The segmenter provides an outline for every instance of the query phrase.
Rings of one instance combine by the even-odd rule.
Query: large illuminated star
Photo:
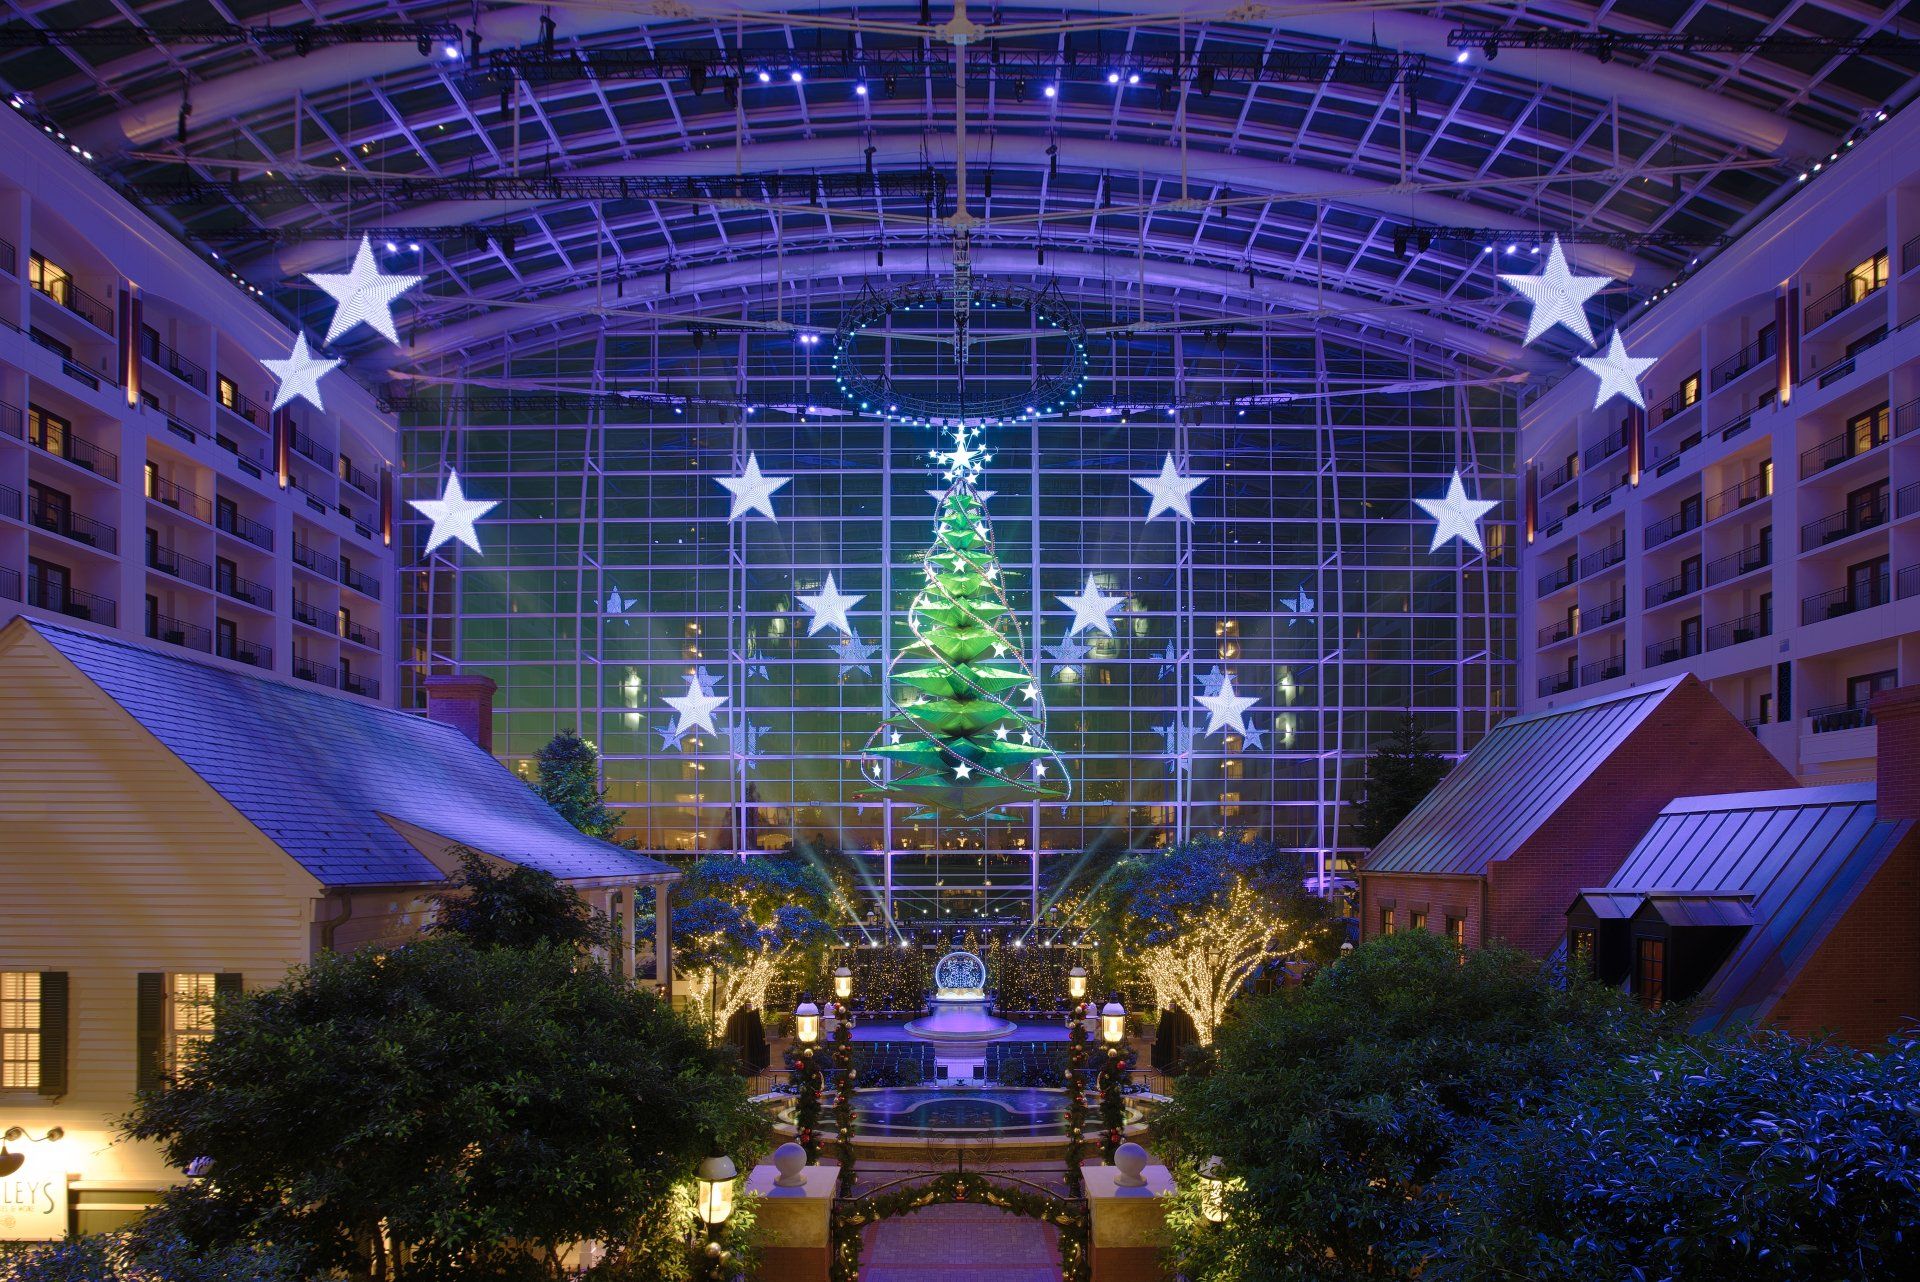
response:
[[[410,505],[433,522],[422,555],[431,553],[443,543],[456,539],[478,553],[483,553],[475,526],[477,519],[498,505],[496,501],[482,501],[466,499],[456,471],[450,471],[441,498],[437,500],[408,500]]]
[[[278,410],[295,398],[308,400],[316,409],[325,410],[317,383],[323,376],[341,364],[339,359],[319,359],[311,353],[305,334],[297,333],[289,358],[281,359],[262,359],[261,364],[280,381],[270,409]]]
[[[1179,474],[1171,454],[1167,453],[1158,476],[1132,477],[1132,481],[1151,496],[1150,508],[1146,519],[1151,521],[1164,512],[1170,511],[1189,521],[1194,519],[1190,504],[1190,495],[1209,478],[1203,477],[1184,477]]]
[[[1571,273],[1557,237],[1553,240],[1546,264],[1539,274],[1501,274],[1500,279],[1529,299],[1533,307],[1524,341],[1529,344],[1557,324],[1565,327],[1590,345],[1594,340],[1584,309],[1584,303],[1611,282],[1607,276],[1582,276]]]
[[[1449,540],[1457,537],[1477,551],[1485,553],[1477,522],[1497,505],[1497,501],[1472,499],[1467,496],[1460,473],[1456,468],[1445,496],[1439,499],[1415,499],[1416,503],[1436,521],[1430,551],[1437,551]]]
[[[1645,409],[1645,404],[1638,379],[1646,369],[1656,363],[1655,358],[1634,358],[1627,353],[1618,330],[1612,334],[1608,350],[1600,356],[1584,356],[1576,358],[1578,363],[1596,375],[1599,381],[1594,404],[1596,410],[1615,394],[1623,396],[1638,408]]]
[[[759,469],[756,456],[750,453],[742,475],[735,478],[715,478],[717,483],[732,494],[729,521],[737,520],[750,511],[760,511],[773,521],[778,519],[771,505],[771,495],[790,482],[791,476],[764,476]]]
[[[351,268],[345,273],[308,273],[307,278],[335,299],[337,306],[324,341],[330,344],[359,324],[364,322],[391,342],[399,342],[391,311],[393,302],[424,278],[416,275],[383,275],[375,264],[369,238],[364,236]]]
[[[666,697],[664,702],[676,711],[678,718],[674,728],[676,733],[682,735],[694,728],[704,729],[708,733],[718,734],[713,721],[713,711],[727,701],[725,696],[710,693],[703,688],[698,676],[689,676],[687,692],[683,695]]]
[[[812,614],[806,634],[811,636],[830,625],[849,637],[854,634],[846,611],[865,598],[863,594],[844,594],[838,590],[833,575],[828,573],[822,592],[810,595],[802,594],[796,599]]]
[[[1278,601],[1280,605],[1294,615],[1304,615],[1313,613],[1315,601],[1307,592],[1303,583],[1297,590],[1296,596],[1292,599],[1282,598]]]
[[[1209,722],[1202,734],[1212,734],[1227,727],[1244,736],[1247,732],[1243,715],[1259,701],[1255,697],[1238,695],[1234,692],[1231,677],[1227,676],[1222,682],[1218,694],[1197,696],[1196,701],[1209,712]]]
[[[870,661],[879,649],[876,645],[863,642],[854,634],[850,632],[835,647],[840,663],[840,674],[844,676],[854,670],[871,675]]]
[[[1056,599],[1070,608],[1076,615],[1066,634],[1070,638],[1089,626],[1108,636],[1114,635],[1110,615],[1125,599],[1120,596],[1106,596],[1098,589],[1094,576],[1089,575],[1083,592],[1078,595],[1058,595]]]

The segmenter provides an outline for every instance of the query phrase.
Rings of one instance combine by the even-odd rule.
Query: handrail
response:
[[[272,529],[259,521],[222,507],[216,507],[214,525],[219,529],[263,549],[271,550],[274,542]]]
[[[167,344],[161,341],[156,331],[143,326],[141,337],[141,354],[148,361],[203,394],[207,389],[207,369],[192,361]]]
[[[1626,428],[1620,427],[1585,450],[1581,456],[1585,467],[1592,467],[1625,448],[1627,437]]]
[[[146,562],[150,567],[177,578],[206,587],[212,587],[213,568],[206,562],[179,552],[175,549],[161,546],[156,543],[148,545]]]
[[[1811,624],[1822,620],[1840,617],[1887,604],[1892,600],[1891,577],[1883,573],[1870,580],[1871,586],[1866,592],[1858,592],[1853,584],[1810,595],[1802,599],[1802,624]]]
[[[1881,405],[1881,412],[1864,425],[1867,429],[1864,433],[1854,428],[1839,433],[1802,452],[1799,456],[1801,475],[1805,477],[1830,469],[1888,443],[1892,438],[1892,418]]]
[[[1749,545],[1708,563],[1706,567],[1706,583],[1711,586],[1736,578],[1771,564],[1771,542],[1763,542]]]
[[[52,610],[74,617],[102,623],[112,627],[116,622],[117,606],[113,599],[67,586],[57,588],[42,578],[29,574],[27,603],[40,608]]]
[[[1706,648],[1711,650],[1767,636],[1772,633],[1772,613],[1768,610],[1753,612],[1735,619],[1716,624],[1708,628],[1706,634]]]
[[[1804,313],[1805,330],[1810,331],[1881,292],[1885,287],[1885,283],[1848,278],[1808,303]],[[1864,284],[1866,288],[1855,291],[1857,287]]]
[[[217,641],[216,653],[221,657],[259,667],[271,667],[272,659],[271,647],[222,634]]]
[[[1801,528],[1801,548],[1803,552],[1882,525],[1888,520],[1889,505],[1883,496],[1860,508],[1851,507],[1805,523]]]
[[[54,505],[42,497],[29,497],[29,522],[38,527],[107,553],[115,553],[117,549],[117,531],[114,526]]]
[[[1704,503],[1705,519],[1711,521],[1770,496],[1771,491],[1765,487],[1765,473],[1755,474],[1708,497]]]
[[[337,670],[329,665],[321,664],[302,656],[295,656],[292,662],[292,672],[296,678],[336,688],[338,684]]]
[[[211,524],[213,519],[213,504],[210,500],[167,479],[156,477],[149,498],[165,506],[185,512],[203,522]]]
[[[1778,336],[1776,330],[1768,330],[1715,366],[1711,372],[1712,385],[1717,390],[1778,352]]]
[[[1702,507],[1698,503],[1682,506],[1678,511],[1649,524],[1644,530],[1644,542],[1647,547],[1657,546],[1696,528],[1702,523]]]
[[[1625,656],[1623,652],[1590,662],[1579,669],[1579,682],[1582,686],[1624,675],[1625,667]]]
[[[1679,635],[1648,644],[1645,653],[1645,666],[1650,667],[1698,655],[1701,651],[1701,639],[1696,632],[1692,635]]]
[[[149,638],[204,651],[210,651],[212,647],[212,633],[207,629],[187,621],[156,613],[149,617],[147,634]]]
[[[1584,578],[1624,561],[1626,554],[1626,544],[1623,536],[1612,543],[1582,557],[1579,563],[1579,575]]]

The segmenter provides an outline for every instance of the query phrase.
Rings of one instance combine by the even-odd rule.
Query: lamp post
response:
[[[817,1163],[819,1155],[817,1129],[820,1107],[821,1072],[816,1057],[816,1048],[820,1033],[820,1011],[809,996],[804,996],[795,1011],[795,1039],[799,1046],[795,1071],[799,1093],[796,1109],[796,1137],[806,1151],[809,1164]]]
[[[836,1129],[836,1154],[839,1161],[838,1196],[851,1199],[854,1190],[855,1168],[855,1114],[853,1102],[856,1072],[853,1054],[853,1020],[847,1000],[851,997],[852,974],[849,968],[843,966],[836,969],[834,977],[836,1019],[833,1034],[836,1077],[835,1109]]]
[[[1084,1001],[1086,981],[1085,970],[1077,965],[1068,976],[1068,992],[1074,1000],[1066,1022],[1068,1034],[1068,1061],[1064,1084],[1067,1097],[1065,1159],[1067,1188],[1070,1196],[1078,1197],[1084,1194],[1081,1166],[1083,1161],[1086,1118],[1085,1079],[1089,1035],[1087,1011],[1089,1004]]]
[[[1103,1161],[1110,1165],[1123,1138],[1125,1115],[1122,1093],[1126,1080],[1126,1062],[1123,1051],[1126,1032],[1126,1010],[1114,992],[1099,1010],[1100,1033],[1105,1046],[1105,1057],[1099,1080],[1101,1107]]]
[[[1068,973],[1067,985],[1070,1001],[1078,1003],[1085,999],[1087,988],[1087,973],[1084,967],[1076,964]]]
[[[853,974],[848,966],[843,965],[836,968],[834,972],[834,992],[836,1000],[842,1003],[848,1002],[852,994]]]
[[[696,1173],[696,1216],[706,1229],[701,1268],[705,1277],[716,1280],[723,1277],[728,1256],[719,1239],[725,1223],[732,1214],[734,1202],[734,1185],[738,1172],[730,1157],[717,1151],[701,1161]]]
[[[1208,1157],[1198,1168],[1199,1192],[1199,1207],[1202,1217],[1211,1225],[1220,1225],[1226,1220],[1225,1191],[1225,1164],[1218,1155]]]

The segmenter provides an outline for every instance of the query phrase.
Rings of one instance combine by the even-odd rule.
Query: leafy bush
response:
[[[1584,982],[1569,988],[1525,954],[1499,947],[1462,953],[1436,934],[1407,932],[1371,942],[1326,970],[1312,984],[1247,999],[1221,1036],[1214,1065],[1177,1080],[1174,1101],[1156,1116],[1155,1133],[1185,1163],[1219,1154],[1237,1181],[1228,1199],[1235,1233],[1183,1232],[1180,1243],[1188,1276],[1215,1280],[1323,1280],[1405,1276],[1394,1260],[1421,1209],[1422,1192],[1486,1123],[1506,1110],[1535,1108],[1581,1074],[1654,1044],[1667,1023],[1622,997]]]
[[[207,1250],[192,1246],[177,1237],[149,1234],[133,1236],[94,1234],[40,1247],[0,1247],[0,1282],[318,1282],[314,1277],[298,1269],[292,1255],[270,1248],[239,1246]]]
[[[1545,1282],[1585,1282],[1598,1278],[1736,1278],[1744,1282],[1813,1282],[1912,1277],[1920,1264],[1920,1041],[1896,1040],[1883,1054],[1867,1055],[1770,1033],[1757,1038],[1661,1047],[1589,1079],[1570,1098],[1483,1136],[1436,1179],[1434,1229],[1406,1252],[1425,1282],[1464,1282],[1499,1275]]]

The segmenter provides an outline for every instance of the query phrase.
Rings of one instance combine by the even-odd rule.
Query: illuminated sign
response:
[[[54,1168],[58,1163],[38,1155],[30,1155],[18,1170],[0,1179],[0,1241],[44,1241],[64,1239],[69,1233],[68,1186],[65,1172]]]

